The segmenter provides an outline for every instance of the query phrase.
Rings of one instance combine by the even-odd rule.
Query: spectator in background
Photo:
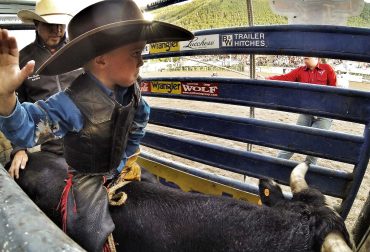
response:
[[[264,79],[307,83],[308,84],[319,85],[336,86],[337,80],[335,72],[330,65],[319,62],[319,59],[315,57],[304,57],[304,66],[299,67],[286,74],[268,77]],[[316,116],[311,115],[301,114],[298,119],[297,124],[298,125],[322,129],[329,130],[332,124],[332,119]],[[279,158],[290,159],[294,153],[287,151],[280,151],[277,156]],[[312,156],[307,156],[306,162],[312,164],[317,164],[317,158]]]
[[[33,23],[35,26],[36,36],[35,41],[28,45],[20,51],[20,68],[22,68],[31,60],[35,60],[35,67],[38,68],[52,55],[67,43],[66,32],[66,27],[72,16],[66,8],[66,3],[61,0],[43,0],[36,2],[35,12],[27,10],[22,10],[16,15],[25,23]],[[68,88],[73,80],[82,73],[81,69],[68,73],[52,76],[32,75],[25,80],[17,90],[19,103],[28,102],[34,103],[38,100],[45,100],[54,94]],[[8,173],[13,177],[19,178],[19,168],[24,169],[28,160],[27,149],[21,147],[13,146],[13,150],[11,154],[12,163]],[[45,142],[41,147],[41,151],[46,151],[58,155],[63,155],[63,148],[62,139]]]

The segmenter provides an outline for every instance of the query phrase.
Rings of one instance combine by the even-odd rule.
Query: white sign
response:
[[[221,35],[222,48],[223,47],[264,47],[266,46],[265,35],[264,33],[256,32],[240,32],[242,33],[229,34]]]
[[[215,35],[210,35],[196,36],[193,40],[189,41],[184,41],[180,42],[180,50],[183,51],[191,50],[210,49],[218,49],[219,47],[219,35],[217,34],[213,34]]]

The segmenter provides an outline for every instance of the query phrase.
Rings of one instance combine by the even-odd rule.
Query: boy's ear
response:
[[[94,58],[94,62],[96,65],[96,66],[100,67],[104,67],[106,64],[106,59],[105,55],[101,55],[99,56],[98,56]]]

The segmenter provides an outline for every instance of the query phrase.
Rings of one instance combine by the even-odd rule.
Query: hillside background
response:
[[[192,1],[181,5],[171,6],[156,10],[152,12],[157,20],[166,21],[186,28],[190,30],[196,30],[238,26],[248,26],[247,15],[247,6],[245,0],[194,0]],[[269,6],[268,0],[254,0],[253,2],[254,25],[287,24],[287,18],[274,14],[271,10]],[[349,18],[347,26],[364,27],[370,27],[370,3],[366,3],[361,16]]]

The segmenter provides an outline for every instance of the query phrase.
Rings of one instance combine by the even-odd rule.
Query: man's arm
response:
[[[16,98],[15,91],[32,72],[33,72],[35,63],[32,61],[28,62],[21,70],[19,67],[19,53],[16,41],[14,37],[9,37],[7,29],[0,29],[0,115],[5,116],[10,115],[13,111],[15,107],[16,103]]]
[[[298,76],[300,69],[301,68],[297,68],[286,74],[273,76],[267,77],[265,78],[268,80],[277,80],[286,81],[297,82],[298,80]]]
[[[122,160],[118,168],[117,167],[118,172],[121,172],[128,158],[135,154],[136,152],[139,148],[141,139],[144,137],[145,133],[145,128],[149,120],[150,110],[150,108],[146,101],[145,101],[142,96],[141,99],[133,121],[131,129],[128,138],[127,146]]]

